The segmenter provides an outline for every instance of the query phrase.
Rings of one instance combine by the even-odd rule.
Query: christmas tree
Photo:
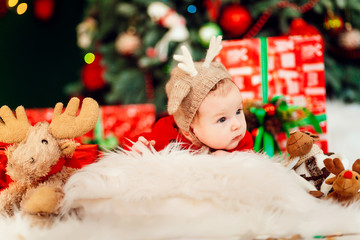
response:
[[[166,98],[164,87],[171,69],[177,63],[171,58],[183,43],[191,50],[194,60],[199,60],[203,58],[211,36],[222,34],[225,40],[269,36],[322,34],[326,48],[324,57],[326,74],[327,93],[329,97],[334,97],[347,101],[360,101],[360,82],[357,78],[360,74],[360,1],[346,0],[303,0],[285,1],[273,0],[255,1],[245,0],[241,1],[227,0],[192,0],[186,1],[174,0],[162,1],[140,0],[88,0],[83,20],[78,26],[78,46],[83,49],[86,63],[82,70],[82,79],[67,86],[67,94],[92,96],[102,104],[125,104],[151,102],[155,104],[159,113],[166,109]]]

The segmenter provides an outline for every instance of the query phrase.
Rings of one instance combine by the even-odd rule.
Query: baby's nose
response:
[[[232,130],[238,130],[239,129],[241,124],[239,119],[236,117],[234,117],[232,121]]]

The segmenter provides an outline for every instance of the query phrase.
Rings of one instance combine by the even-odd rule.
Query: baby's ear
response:
[[[194,141],[194,140],[191,134],[188,132],[181,130],[182,133],[185,138],[189,140],[189,141],[193,143]]]

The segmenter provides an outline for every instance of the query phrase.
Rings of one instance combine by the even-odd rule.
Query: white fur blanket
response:
[[[346,208],[328,201],[315,199],[307,193],[284,167],[268,159],[265,155],[252,153],[234,153],[229,156],[216,157],[207,155],[192,155],[185,151],[173,150],[133,157],[120,153],[109,153],[97,163],[84,168],[69,180],[65,190],[64,210],[74,207],[83,207],[82,220],[69,219],[55,223],[50,229],[37,230],[29,227],[25,232],[23,222],[18,214],[16,220],[8,220],[11,229],[0,223],[0,231],[8,234],[6,239],[16,239],[20,234],[26,239],[40,239],[51,234],[51,239],[116,239],[251,239],[262,235],[273,236],[287,236],[298,233],[307,238],[317,235],[360,232],[360,209],[358,204]],[[22,230],[16,230],[20,224]]]
[[[300,234],[307,240],[317,235],[344,233],[360,233],[360,203],[356,203],[348,207],[344,207],[332,202],[313,198],[301,187],[296,179],[283,167],[264,155],[252,153],[234,153],[229,156],[190,155],[187,151],[168,150],[155,154],[146,153],[142,156],[131,157],[121,153],[109,153],[97,163],[86,167],[71,177],[65,188],[64,211],[74,207],[82,207],[81,220],[69,217],[55,222],[50,228],[43,229],[32,227],[30,222],[17,213],[14,218],[0,217],[0,239],[124,239],[264,239],[268,236],[276,237]]]

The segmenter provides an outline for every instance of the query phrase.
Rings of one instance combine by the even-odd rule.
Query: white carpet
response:
[[[315,199],[304,191],[286,169],[272,162],[265,155],[248,153],[235,153],[228,157],[210,157],[201,155],[193,156],[185,152],[173,151],[156,155],[146,154],[142,157],[129,157],[119,154],[111,154],[98,163],[87,167],[71,178],[65,190],[66,194],[64,208],[78,206],[84,207],[83,220],[69,219],[55,223],[51,228],[45,229],[30,226],[29,222],[18,214],[13,218],[0,218],[0,239],[30,240],[35,239],[194,239],[252,239],[263,236],[289,236],[293,234],[300,234],[306,239],[310,239],[315,235],[342,233],[360,233],[360,203],[346,208],[328,201]],[[360,158],[359,129],[360,105],[346,105],[336,102],[329,102],[327,109],[329,150],[346,156],[351,161]],[[350,237],[345,239],[359,239]]]

